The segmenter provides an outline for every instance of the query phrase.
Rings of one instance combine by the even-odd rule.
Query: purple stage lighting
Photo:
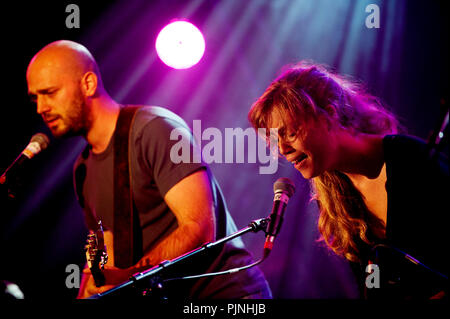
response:
[[[204,38],[200,30],[192,24],[186,21],[177,21],[169,24],[162,29],[158,35],[155,46],[159,58],[167,65],[176,69],[186,69],[191,67],[199,62],[203,55],[205,50],[205,43]]]

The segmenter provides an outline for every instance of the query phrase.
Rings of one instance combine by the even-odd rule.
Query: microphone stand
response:
[[[202,252],[207,251],[249,232],[257,232],[261,230],[265,230],[270,218],[268,217],[252,221],[248,226],[228,236],[213,242],[209,242],[198,248],[185,254],[171,260],[167,260],[160,263],[160,264],[142,272],[137,273],[131,276],[129,280],[107,291],[92,296],[86,299],[97,299],[115,296],[126,288],[134,288],[138,287],[139,283],[143,282],[147,279],[147,284],[150,284],[150,289],[144,289],[143,295],[148,295],[148,292],[161,292],[163,287],[162,283],[163,281],[160,275],[161,272],[177,264],[182,261],[187,260]],[[267,255],[265,255],[262,259],[252,264],[245,266],[218,273],[209,273],[193,276],[168,279],[166,281],[178,279],[186,279],[209,276],[210,275],[218,275],[228,273],[235,272],[252,267],[262,262]]]

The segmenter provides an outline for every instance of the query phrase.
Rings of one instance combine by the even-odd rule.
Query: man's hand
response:
[[[81,285],[77,299],[84,299],[99,293],[102,293],[115,287],[129,280],[132,275],[138,272],[144,270],[135,267],[131,267],[126,269],[122,269],[115,267],[105,265],[105,268],[103,269],[103,273],[105,277],[105,285],[96,288],[94,280],[89,268],[85,268],[83,271],[83,276]]]

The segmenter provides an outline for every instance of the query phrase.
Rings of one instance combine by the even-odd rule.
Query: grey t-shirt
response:
[[[143,251],[147,251],[169,234],[177,227],[177,220],[163,199],[168,190],[181,180],[197,170],[207,168],[201,163],[185,163],[175,164],[170,158],[170,149],[178,140],[170,140],[170,133],[174,128],[185,127],[188,135],[188,127],[182,119],[167,110],[157,107],[144,107],[137,111],[132,130],[131,165],[134,201],[138,212],[143,235]],[[105,151],[99,154],[94,154],[91,150],[85,162],[87,168],[83,192],[87,225],[89,229],[96,229],[98,220],[102,220],[104,228],[108,230],[113,230],[113,191],[114,187],[113,180],[113,169],[114,155],[113,136]]]
[[[132,187],[135,206],[137,210],[142,231],[142,246],[144,252],[148,251],[177,228],[177,219],[164,201],[165,194],[177,183],[197,170],[206,170],[210,178],[216,209],[216,234],[217,240],[236,231],[236,227],[227,209],[219,187],[206,164],[202,162],[196,164],[194,153],[199,151],[196,147],[188,126],[179,116],[164,108],[152,106],[144,106],[137,111],[131,132],[131,155]],[[76,186],[85,214],[88,229],[95,230],[100,219],[105,229],[113,231],[114,227],[113,201],[113,169],[114,155],[113,136],[106,150],[98,155],[87,149],[82,153],[75,164],[75,173],[82,163],[86,167],[84,182],[75,181]],[[233,275],[221,276],[201,281],[194,285],[199,289],[191,289],[190,295],[199,297],[216,296],[222,298],[238,298],[268,288],[263,275],[255,268]],[[252,261],[250,254],[245,250],[242,241],[238,238],[225,245],[221,251],[216,251],[215,256],[193,262],[188,272],[192,274],[197,273],[224,270],[247,264]],[[170,156],[171,148],[181,140],[181,133],[185,141],[190,141],[190,162],[175,163]],[[170,136],[173,129],[177,129],[176,138],[171,140]],[[185,275],[187,268],[183,268],[181,275]],[[198,262],[203,263],[207,262],[198,268]]]

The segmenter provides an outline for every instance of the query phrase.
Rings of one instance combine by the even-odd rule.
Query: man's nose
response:
[[[44,97],[40,96],[39,95],[36,99],[37,113],[41,115],[49,111],[50,111],[50,106]]]

